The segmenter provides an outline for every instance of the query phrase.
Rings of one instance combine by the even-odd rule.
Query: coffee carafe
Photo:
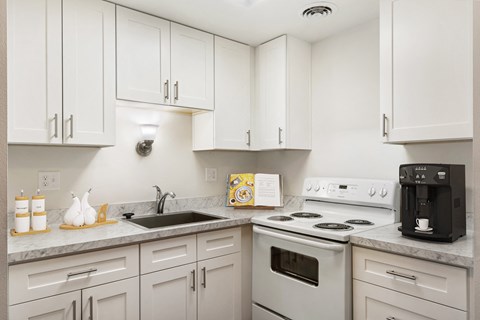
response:
[[[465,166],[449,164],[404,164],[400,166],[399,179],[401,187],[401,207],[402,235],[434,241],[451,242],[466,234],[465,179]]]

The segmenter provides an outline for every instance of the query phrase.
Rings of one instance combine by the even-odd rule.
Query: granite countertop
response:
[[[474,263],[473,254],[474,237],[472,230],[467,230],[467,235],[452,243],[444,243],[419,240],[404,237],[397,229],[400,223],[394,225],[390,225],[373,229],[353,235],[350,238],[352,244],[368,248],[419,258],[430,260],[443,263],[465,267],[472,268]]]
[[[20,263],[74,253],[136,243],[171,237],[249,224],[251,217],[276,213],[292,213],[298,208],[280,208],[273,210],[245,210],[222,207],[202,208],[194,211],[220,216],[228,219],[207,221],[192,224],[168,227],[157,229],[148,229],[126,222],[122,219],[116,224],[81,230],[61,230],[57,225],[49,225],[52,231],[48,233],[29,236],[8,237],[8,264]]]

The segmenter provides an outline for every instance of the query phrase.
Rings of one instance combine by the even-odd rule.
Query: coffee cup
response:
[[[428,229],[429,225],[429,219],[421,218],[417,218],[416,221],[416,223],[418,227],[420,230],[424,230]]]

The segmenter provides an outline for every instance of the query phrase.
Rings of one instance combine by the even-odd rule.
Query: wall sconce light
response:
[[[142,135],[142,139],[144,140],[139,141],[136,146],[136,150],[138,154],[145,157],[146,156],[150,155],[150,154],[152,150],[152,145],[154,142],[157,133],[158,125],[145,124],[140,126],[141,131]]]

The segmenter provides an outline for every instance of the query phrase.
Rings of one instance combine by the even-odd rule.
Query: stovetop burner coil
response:
[[[298,218],[322,218],[322,215],[320,214],[308,212],[296,212],[290,215],[290,216]]]
[[[293,218],[286,216],[272,216],[267,218],[268,220],[277,221],[288,221],[293,220]]]
[[[339,223],[320,223],[313,226],[320,229],[325,229],[337,231],[347,231],[355,229],[351,226],[345,224]]]
[[[374,225],[374,223],[370,221],[362,219],[353,219],[345,221],[345,223],[351,224],[362,225]]]

